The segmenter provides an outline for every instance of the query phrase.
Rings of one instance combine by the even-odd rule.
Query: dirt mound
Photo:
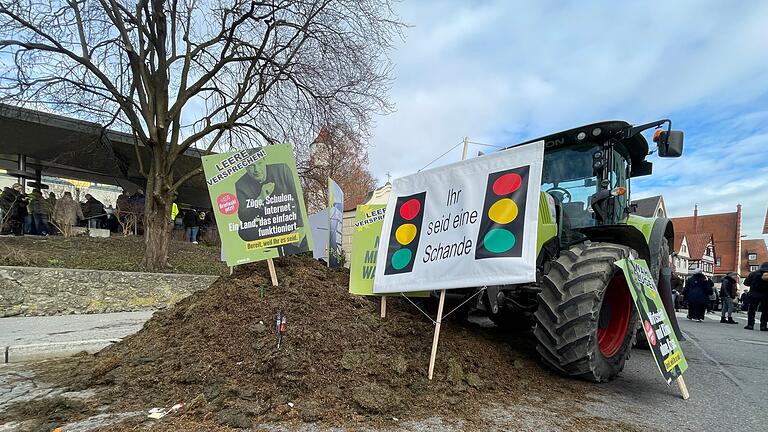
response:
[[[562,397],[562,392],[583,393],[583,385],[551,376],[528,355],[521,355],[519,346],[530,346],[526,340],[511,344],[496,332],[468,328],[448,322],[443,326],[434,381],[426,378],[434,325],[404,301],[392,301],[386,320],[378,317],[378,300],[347,294],[348,271],[328,269],[310,258],[293,256],[276,260],[280,287],[270,287],[265,263],[241,267],[232,277],[222,277],[208,289],[195,294],[168,310],[156,313],[138,333],[65,371],[70,386],[99,389],[99,397],[113,409],[142,410],[185,402],[185,409],[170,422],[189,421],[243,428],[261,422],[294,420],[337,425],[363,422],[373,424],[392,422],[392,417],[412,419],[440,415],[474,421],[480,408],[490,403],[513,404],[518,396],[536,394],[544,406],[548,398]],[[279,351],[274,324],[276,311],[282,308],[287,316],[287,334]]]

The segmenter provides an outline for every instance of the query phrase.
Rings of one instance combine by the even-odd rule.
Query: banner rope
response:
[[[406,296],[405,295],[405,294],[401,292],[400,295],[403,297],[410,303],[426,317],[434,324],[432,325],[436,325],[436,321],[434,320],[425,312],[417,305]]]
[[[479,294],[483,292],[487,289],[487,286],[483,286],[483,288],[479,290],[474,294],[468,298],[452,310],[443,316],[442,318],[446,318],[447,317],[460,308],[465,304],[475,297]]]
[[[416,172],[419,172],[423,170],[455,149],[459,146],[464,144],[463,140],[457,144],[436,158],[420,169]]]

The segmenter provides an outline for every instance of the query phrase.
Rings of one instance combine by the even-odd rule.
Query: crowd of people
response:
[[[203,238],[206,232],[216,229],[216,222],[212,211],[199,211],[193,207],[184,211],[175,218],[175,225],[184,229],[184,240],[197,245]]]
[[[141,190],[132,195],[125,192],[118,197],[117,208],[104,204],[90,194],[85,194],[83,202],[76,201],[68,190],[59,197],[51,191],[46,198],[39,189],[33,189],[29,194],[25,193],[22,185],[17,183],[5,188],[0,195],[0,234],[11,234],[17,236],[28,234],[46,236],[52,234],[59,234],[66,229],[79,226],[91,229],[106,229],[112,232],[121,232],[121,218],[126,218],[128,214],[141,215],[144,210],[144,196]]]
[[[721,305],[721,323],[730,324],[739,324],[733,317],[740,303],[742,310],[747,311],[747,324],[744,329],[753,330],[754,326],[756,313],[761,311],[760,322],[760,331],[768,331],[768,262],[764,262],[757,270],[750,273],[743,283],[748,289],[738,297],[739,274],[735,272],[728,273],[722,280],[720,290],[715,290],[713,281],[703,274],[701,267],[694,269],[692,274],[683,284],[681,279],[674,274],[672,280],[672,289],[674,305],[676,312],[685,305],[688,309],[687,318],[694,321],[701,322],[705,319],[705,311],[714,311],[716,303]]]
[[[51,191],[46,198],[39,189],[34,189],[29,194],[25,193],[21,184],[16,183],[10,187],[6,187],[0,194],[0,234],[20,236],[27,234],[46,236],[52,234],[61,234],[66,227],[87,227],[91,229],[106,229],[115,233],[123,231],[127,227],[128,231],[137,234],[143,234],[143,215],[145,208],[145,197],[141,188],[132,194],[124,190],[116,199],[116,208],[106,205],[90,194],[85,194],[83,203],[73,199],[71,192],[64,192],[59,198]],[[196,244],[205,239],[211,241],[216,235],[207,236],[206,233],[215,231],[216,225],[213,212],[190,208],[179,213],[174,204],[174,211],[170,217],[173,228],[184,233],[184,240]]]

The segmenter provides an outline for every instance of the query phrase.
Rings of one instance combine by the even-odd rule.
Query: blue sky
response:
[[[750,238],[759,237],[768,202],[768,167],[761,150],[768,147],[768,24],[768,1],[713,2],[703,1],[652,2],[466,1],[406,1],[395,6],[402,19],[411,26],[393,54],[395,79],[391,94],[397,112],[377,119],[370,151],[372,172],[383,182],[388,171],[395,177],[414,172],[467,136],[478,142],[505,145],[600,120],[619,119],[640,123],[668,117],[686,134],[684,157],[677,159],[650,158],[654,163],[654,176],[633,181],[633,199],[663,193],[670,216],[690,215],[696,202],[702,213],[734,211],[738,202],[743,205],[743,230]],[[435,164],[448,163],[461,158],[459,148]],[[473,147],[470,155],[483,148]]]

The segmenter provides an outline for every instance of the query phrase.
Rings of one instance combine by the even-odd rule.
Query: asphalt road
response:
[[[744,330],[746,314],[739,314],[735,317],[739,325],[720,324],[718,315],[709,314],[703,323],[688,321],[683,313],[678,313],[678,318],[687,340],[681,344],[690,369],[683,375],[690,393],[690,400],[682,400],[676,385],[668,387],[656,369],[649,350],[635,349],[622,374],[610,383],[594,386],[602,401],[589,403],[589,410],[602,417],[615,417],[652,428],[668,431],[717,431],[735,429],[741,431],[768,431],[768,332]]]
[[[113,342],[138,331],[154,311],[53,316],[0,318],[0,348],[6,352],[0,363],[25,361],[65,356],[82,351],[94,352]]]
[[[767,430],[768,414],[768,332],[750,331],[742,329],[746,318],[742,313],[737,316],[740,325],[719,324],[719,316],[711,315],[702,323],[687,321],[683,312],[678,317],[688,340],[681,344],[690,367],[684,376],[691,396],[689,400],[683,400],[676,385],[667,386],[658,372],[650,351],[635,348],[622,374],[614,381],[604,384],[584,383],[584,397],[571,402],[581,405],[589,415],[626,422],[647,430],[670,431],[716,431],[736,429],[742,432]],[[63,317],[0,319],[0,344],[25,343],[57,343],[82,339],[110,339],[123,337],[139,329],[152,312],[70,316]],[[553,418],[551,414],[524,403],[519,406],[498,405],[489,408],[484,414],[491,430],[572,430],[567,420]],[[461,423],[435,418],[402,424],[401,431],[452,430],[465,430]],[[25,392],[18,384],[9,385],[0,379],[0,389]],[[15,369],[0,369],[0,375],[17,376]],[[0,431],[15,429],[14,425],[0,425]],[[71,430],[90,430],[92,425]],[[318,430],[309,424],[306,430]],[[0,391],[0,408],[4,398]],[[277,425],[273,430],[285,430]]]

